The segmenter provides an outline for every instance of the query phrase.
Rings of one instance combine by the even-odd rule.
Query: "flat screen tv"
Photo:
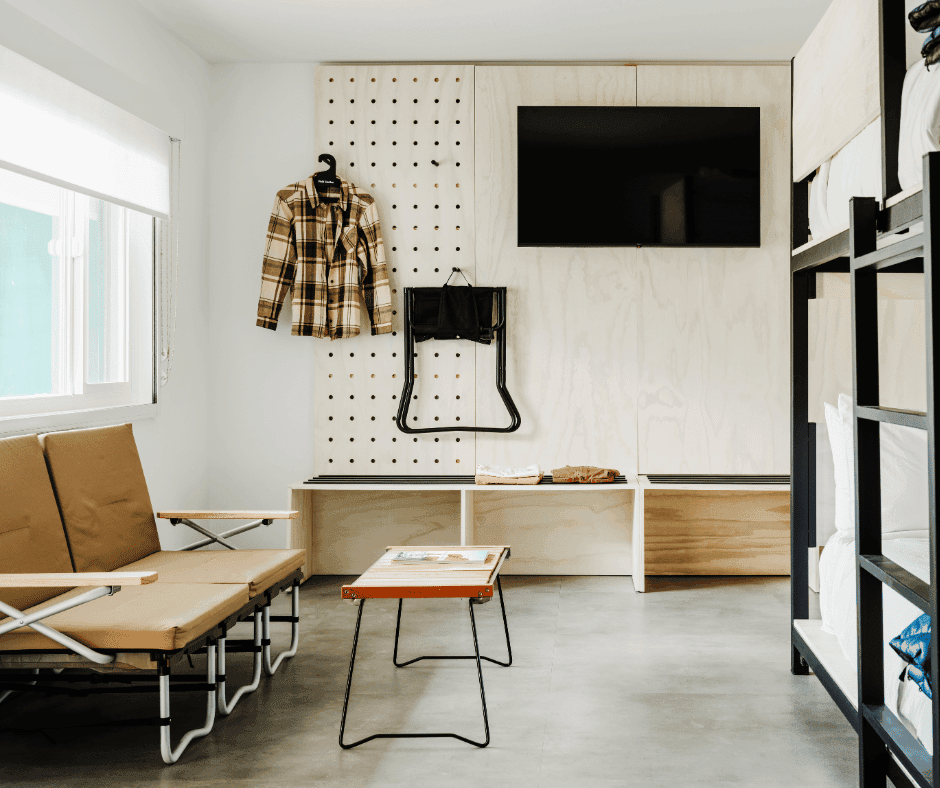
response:
[[[646,246],[755,247],[760,245],[760,107],[667,107],[519,106],[518,111],[518,246]]]

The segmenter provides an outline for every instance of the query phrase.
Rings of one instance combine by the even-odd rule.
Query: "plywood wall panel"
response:
[[[634,492],[630,490],[574,494],[559,492],[544,493],[495,491],[474,494],[474,543],[479,544],[510,544],[513,554],[502,570],[504,574],[591,575],[623,575],[632,573],[632,516]]]
[[[313,551],[310,573],[315,574],[361,574],[391,545],[460,545],[460,493],[456,491],[302,491],[294,492],[303,498],[305,524],[313,529],[310,539]]]
[[[638,251],[637,282],[641,297],[638,319],[638,423],[639,469],[641,473],[780,474],[789,472],[789,196],[790,114],[789,68],[785,66],[716,65],[655,65],[638,67],[637,97],[639,106],[761,106],[761,247],[756,249],[643,248]]]
[[[819,23],[794,59],[793,70],[793,181],[801,180],[832,156],[880,114],[880,88],[878,0],[833,0]]]
[[[647,575],[789,575],[790,492],[703,492],[647,490],[645,496],[645,570]]]
[[[508,384],[522,415],[522,428],[511,435],[478,435],[477,462],[519,466],[538,462],[545,470],[567,464],[610,465],[627,474],[636,470],[636,339],[638,298],[635,249],[565,248],[518,248],[516,221],[516,108],[521,105],[634,105],[636,68],[620,66],[498,66],[476,68],[476,172],[477,280],[480,285],[508,286],[509,307]],[[586,190],[572,190],[560,182],[557,193],[546,195],[544,209],[560,221],[582,221],[588,234],[592,222],[604,220],[593,212],[599,189],[603,191],[603,162],[558,162],[559,169],[574,167],[588,175]],[[504,425],[510,421],[495,394],[495,349],[477,347],[477,424]]]

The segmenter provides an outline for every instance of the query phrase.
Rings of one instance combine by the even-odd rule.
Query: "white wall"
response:
[[[165,104],[179,107],[185,122],[181,149],[180,252],[176,357],[170,381],[160,392],[160,416],[135,423],[134,430],[155,508],[208,505],[209,500],[207,471],[209,442],[207,425],[209,384],[208,231],[207,130],[209,99],[209,65],[163,29],[134,3],[109,0],[11,0],[11,5],[112,68],[96,69],[91,61],[75,66],[94,73],[94,79],[107,90],[109,71],[115,92],[126,89],[122,74],[135,81]],[[160,526],[163,545],[170,548],[192,541],[190,537],[165,523]]]
[[[289,484],[307,479],[313,472],[313,343],[325,340],[290,336],[290,306],[285,307],[276,332],[256,327],[255,323],[267,222],[278,190],[319,170],[313,136],[314,104],[314,64],[237,64],[212,67],[210,79],[209,178],[212,185],[209,259],[211,356],[209,360],[211,410],[209,436],[211,503],[222,508],[287,508]],[[284,522],[240,536],[240,546],[283,546],[288,536]]]

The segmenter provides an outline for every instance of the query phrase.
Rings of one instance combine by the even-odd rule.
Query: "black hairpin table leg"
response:
[[[375,739],[418,738],[454,738],[480,748],[486,747],[490,742],[490,736],[481,661],[473,608],[474,600],[470,599],[468,603],[475,653],[474,657],[465,657],[475,659],[477,665],[485,733],[485,741],[479,742],[454,733],[384,733],[374,734],[352,743],[344,743],[343,739],[360,626],[365,599],[361,598],[351,655],[339,736],[339,744],[344,749],[350,749]],[[503,609],[508,647],[508,628],[505,617],[505,609]],[[510,653],[510,663],[496,663],[508,666],[511,662],[511,651]],[[399,604],[399,624],[401,607]],[[396,650],[398,632],[396,630]]]
[[[403,600],[399,599],[398,611],[393,658],[393,662],[397,668],[404,667],[419,661],[429,659],[475,659],[474,655],[433,655],[417,657],[399,664],[397,655],[398,649]],[[508,660],[504,662],[483,655],[479,658],[504,667],[509,667],[512,663],[512,656],[510,638],[508,628],[508,623],[501,584],[501,578],[497,576],[497,587],[499,594],[507,648]]]

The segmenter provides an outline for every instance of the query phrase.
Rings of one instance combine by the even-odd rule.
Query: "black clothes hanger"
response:
[[[317,173],[313,176],[314,187],[320,195],[324,190],[341,188],[341,181],[336,173],[336,160],[331,154],[321,154],[318,158],[318,162],[325,162],[328,166],[327,170]],[[323,202],[338,202],[340,198],[330,199],[324,198]]]

